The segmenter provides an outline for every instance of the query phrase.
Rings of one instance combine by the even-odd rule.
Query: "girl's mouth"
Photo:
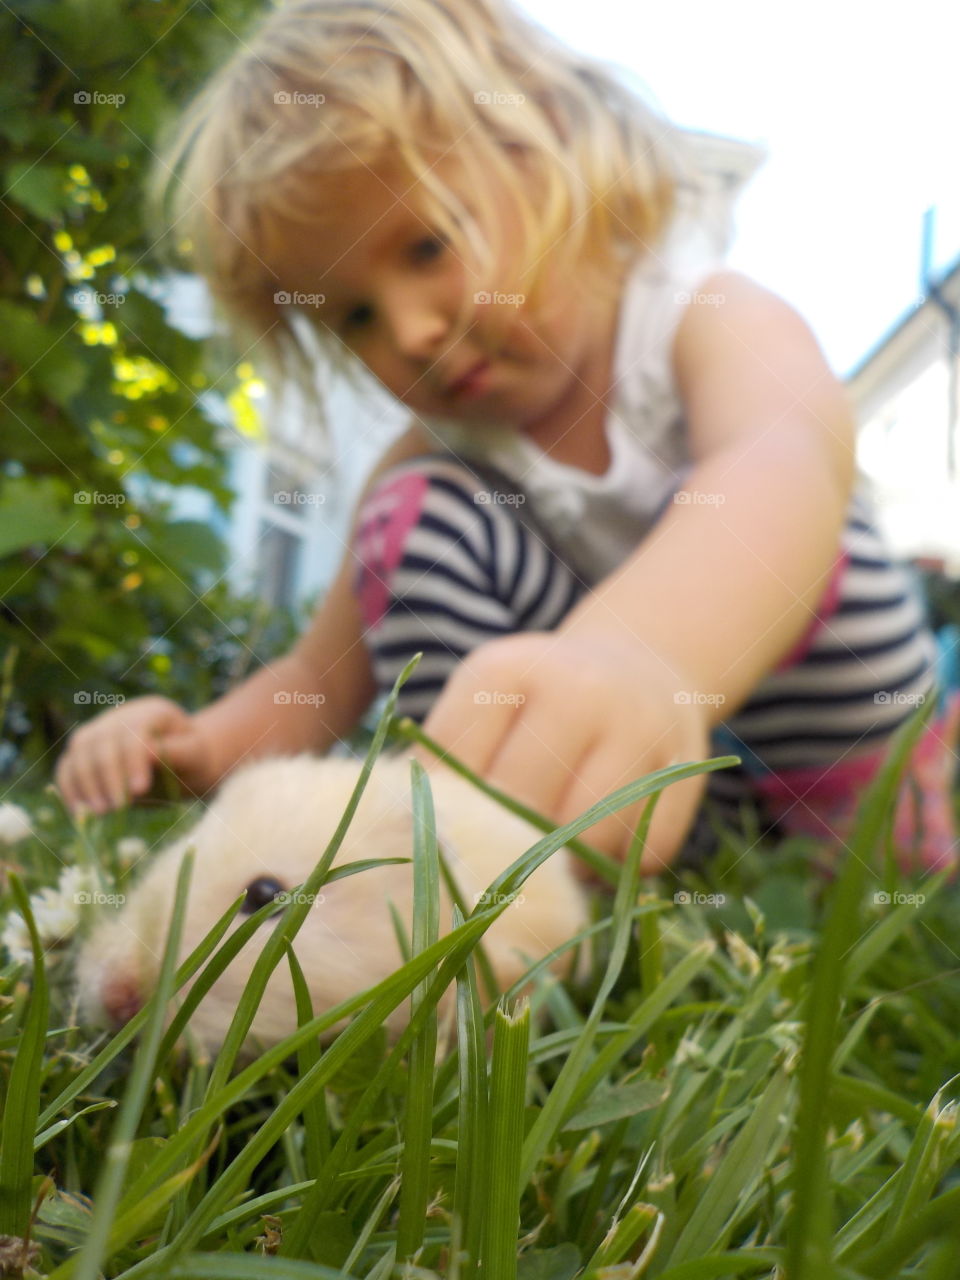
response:
[[[446,395],[459,401],[472,400],[483,394],[488,388],[490,380],[490,360],[482,359],[469,368],[464,374],[449,385],[446,390]]]

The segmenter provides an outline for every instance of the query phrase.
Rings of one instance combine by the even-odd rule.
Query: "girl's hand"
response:
[[[196,727],[193,717],[171,700],[157,696],[146,696],[109,709],[74,731],[57,766],[55,780],[70,810],[86,809],[101,814],[149,791],[157,763],[169,767],[187,790],[202,794],[213,782],[209,744]]]
[[[648,773],[673,765],[710,757],[708,710],[694,697],[692,685],[639,642],[593,629],[572,635],[561,632],[516,634],[478,646],[453,673],[423,729],[483,778],[560,825],[567,822],[616,789]],[[667,788],[657,803],[642,864],[645,874],[653,874],[674,859],[690,826],[706,784],[704,775]],[[611,856],[624,858],[646,801],[610,816],[583,833],[583,838]],[[418,757],[428,769],[435,758],[418,748]]]

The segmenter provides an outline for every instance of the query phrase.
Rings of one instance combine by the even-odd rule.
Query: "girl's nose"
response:
[[[449,333],[450,322],[443,309],[436,301],[428,297],[406,294],[391,301],[388,312],[388,324],[397,350],[406,357],[413,360],[433,360],[437,355]]]

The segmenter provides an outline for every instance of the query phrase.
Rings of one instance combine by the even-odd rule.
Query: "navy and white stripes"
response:
[[[398,713],[422,722],[459,660],[484,641],[521,631],[554,629],[588,588],[556,551],[510,481],[491,468],[465,463],[451,455],[433,455],[407,463],[390,473],[425,476],[418,512],[403,539],[402,551],[386,582],[386,609],[365,634],[379,691],[388,691],[412,654],[420,649],[425,657],[400,694]],[[926,627],[923,602],[908,570],[891,562],[862,499],[852,498],[841,543],[846,565],[838,580],[836,606],[816,629],[805,651],[785,669],[773,671],[715,733],[714,751],[742,755],[743,767],[710,775],[709,794],[726,810],[751,797],[751,776],[831,763],[881,746],[935,683],[936,643]],[[384,518],[384,482],[368,498],[361,514],[360,533]],[[362,555],[356,583],[380,571],[375,558]]]

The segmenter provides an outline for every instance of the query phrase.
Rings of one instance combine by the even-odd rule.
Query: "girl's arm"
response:
[[[713,723],[727,718],[802,635],[833,571],[854,475],[855,431],[845,392],[830,371],[808,327],[786,303],[739,274],[722,271],[703,283],[698,296],[714,301],[692,301],[679,327],[674,344],[674,366],[689,433],[689,446],[694,465],[670,509],[630,559],[577,605],[561,628],[571,633],[610,632],[631,639],[658,657],[681,690],[715,695],[706,705]]]
[[[193,715],[165,697],[140,697],[97,716],[74,731],[56,767],[56,781],[69,807],[104,812],[148,791],[157,762],[163,760],[187,791],[203,795],[245,758],[305,751],[323,752],[353,730],[374,696],[375,689],[352,585],[352,528],[337,577],[303,635],[288,654],[272,661],[221,698]],[[353,527],[366,491],[390,466],[431,450],[429,441],[413,426],[385,452],[373,469],[355,509]]]
[[[801,635],[823,593],[835,559],[854,472],[854,432],[850,410],[806,325],[785,303],[733,272],[709,278],[680,323],[673,355],[695,463],[677,500],[626,563],[582,599],[554,633],[508,636],[478,647],[455,671],[423,728],[491,784],[507,790],[557,823],[566,823],[625,782],[679,762],[706,758],[711,727],[731,714]],[[642,865],[651,874],[673,860],[691,823],[705,786],[703,776],[667,787],[654,813]],[[599,821],[583,837],[618,857],[626,852],[643,808],[642,803]],[[515,698],[480,701],[476,694],[488,689],[509,690]],[[712,294],[723,298],[716,308],[705,300]]]

